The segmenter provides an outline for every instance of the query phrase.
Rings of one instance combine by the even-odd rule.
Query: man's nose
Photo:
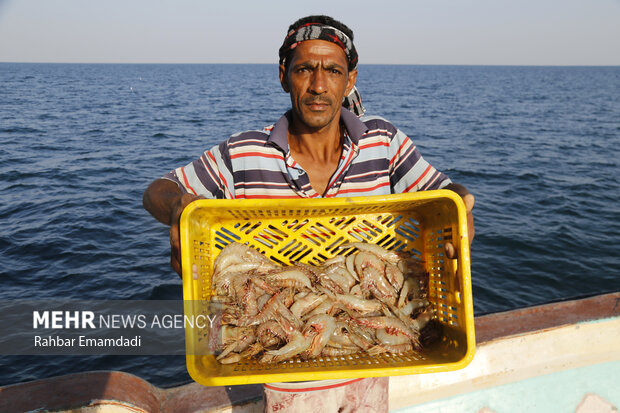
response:
[[[327,79],[326,75],[324,71],[320,69],[313,71],[312,78],[310,84],[310,92],[316,94],[324,94],[327,90]]]

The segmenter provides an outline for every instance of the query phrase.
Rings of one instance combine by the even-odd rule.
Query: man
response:
[[[280,50],[279,75],[281,86],[290,96],[292,108],[273,125],[261,130],[238,134],[206,152],[199,159],[184,167],[178,168],[152,183],[144,193],[143,205],[156,219],[170,226],[171,265],[180,275],[179,218],[184,208],[196,198],[303,198],[376,195],[445,188],[453,190],[462,196],[466,204],[471,240],[474,231],[472,213],[474,199],[463,186],[455,184],[425,161],[411,140],[388,121],[377,117],[357,117],[364,112],[355,87],[358,59],[351,30],[343,24],[327,16],[310,16],[299,20],[291,26]],[[450,244],[446,249],[448,256],[454,256],[454,249]],[[343,108],[344,101],[353,111]],[[384,381],[386,398],[387,385]]]

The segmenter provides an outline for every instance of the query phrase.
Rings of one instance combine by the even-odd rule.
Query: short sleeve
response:
[[[211,199],[226,199],[233,198],[233,192],[229,190],[233,183],[228,158],[228,146],[226,141],[205,152],[197,159],[185,166],[174,169],[161,178],[177,182],[182,192],[202,196]]]
[[[427,190],[440,189],[451,183],[451,180],[444,174],[436,169],[425,160],[411,139],[401,131],[397,129],[390,142],[389,150],[390,162],[390,180],[394,193],[414,192]]]

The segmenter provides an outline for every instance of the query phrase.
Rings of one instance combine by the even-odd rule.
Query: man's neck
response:
[[[316,192],[322,195],[327,191],[330,179],[337,169],[342,152],[344,127],[338,122],[334,122],[335,124],[320,130],[312,131],[307,130],[301,131],[293,127],[289,128],[288,139],[290,153],[294,160],[306,171],[312,187]]]
[[[288,138],[289,148],[294,159],[302,157],[313,161],[318,165],[331,163],[334,157],[338,160],[342,150],[343,134],[344,126],[339,122],[334,122],[324,128],[315,130],[297,126],[294,120],[289,127]]]

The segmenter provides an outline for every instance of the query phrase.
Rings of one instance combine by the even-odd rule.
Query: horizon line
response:
[[[620,67],[620,64],[512,64],[490,63],[360,63],[360,66],[454,66],[477,67],[489,66],[498,67]],[[270,65],[277,66],[279,63],[254,63],[248,62],[244,63],[234,62],[143,62],[74,62],[52,61],[0,61],[0,64],[65,64],[88,65]]]

